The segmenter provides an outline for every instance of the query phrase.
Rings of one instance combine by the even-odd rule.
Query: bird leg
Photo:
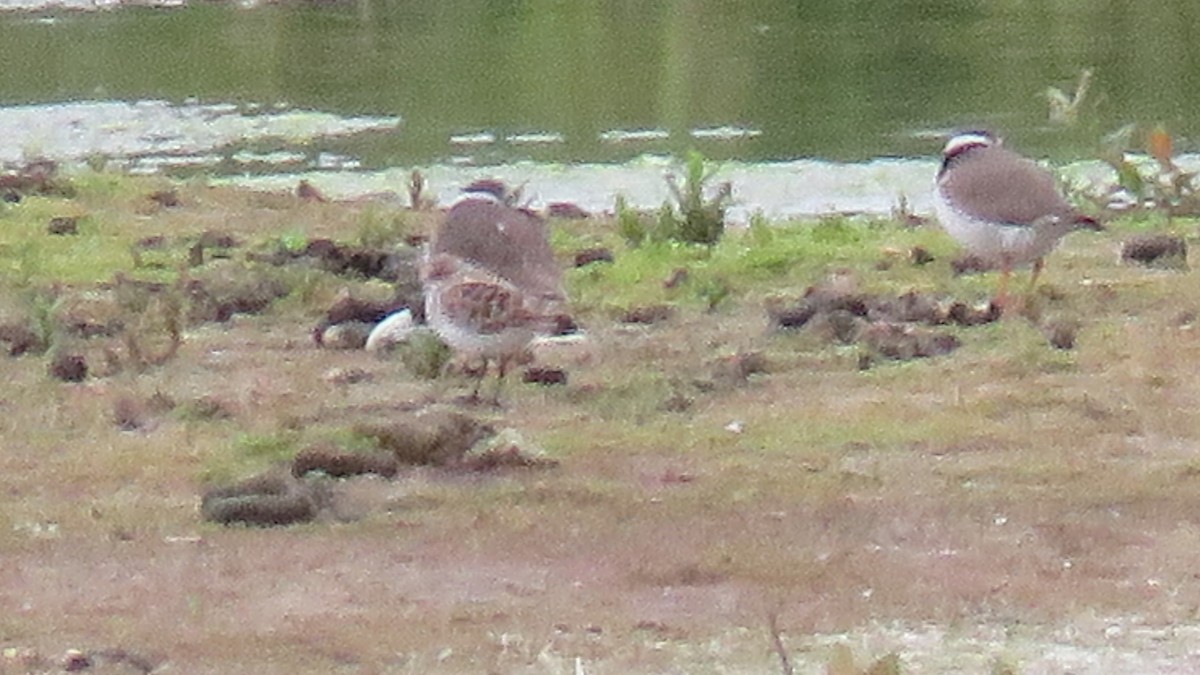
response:
[[[1038,258],[1033,263],[1031,276],[1029,286],[1021,304],[1020,311],[1025,317],[1036,321],[1037,316],[1036,297],[1037,283],[1040,275],[1044,267],[1044,258]]]
[[[508,357],[500,357],[497,362],[498,372],[497,385],[491,402],[497,408],[502,407],[500,400],[501,393],[510,360]]]
[[[477,371],[469,373],[476,378],[475,385],[468,400],[471,403],[477,403],[481,401],[479,394],[480,389],[488,371],[488,358],[483,356],[482,365]]]
[[[1039,258],[1033,262],[1031,278],[1028,292],[1031,296],[1036,289],[1037,281],[1044,267],[1044,258]]]
[[[1012,264],[1011,260],[1008,256],[1004,256],[1001,261],[1001,275],[997,292],[993,302],[1000,310],[1001,316],[1007,310],[1010,303],[1008,296],[1009,277],[1011,276]]]

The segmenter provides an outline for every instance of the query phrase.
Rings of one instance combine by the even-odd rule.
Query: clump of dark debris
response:
[[[646,324],[646,325],[658,323],[668,320],[674,315],[674,311],[671,306],[663,304],[650,305],[631,308],[624,312],[619,318],[622,323],[633,324]]]
[[[1140,234],[1132,237],[1123,244],[1121,252],[1122,262],[1169,269],[1187,269],[1187,244],[1183,237],[1167,234]]]
[[[952,329],[985,325],[1000,320],[1003,311],[997,304],[975,305],[933,294],[910,291],[896,296],[863,292],[850,272],[835,272],[822,282],[809,287],[800,299],[768,298],[765,304],[769,326],[774,330],[805,329],[829,341],[849,345],[860,344],[868,350],[859,366],[869,367],[875,356],[898,361],[944,355],[952,352],[962,344]],[[1035,312],[1026,316],[1042,331],[1051,345],[1060,349],[1073,349],[1078,325],[1067,321],[1039,322]]]
[[[223,524],[242,524],[260,526],[276,526],[289,525],[314,520],[321,508],[329,504],[330,496],[327,491],[319,488],[319,483],[302,481],[289,474],[279,470],[272,470],[225,487],[211,489],[202,496],[201,513],[206,520]]]
[[[494,434],[495,430],[491,425],[477,418],[460,412],[448,410],[433,410],[407,416],[394,416],[384,421],[367,421],[355,423],[351,429],[358,435],[372,439],[380,449],[390,452],[402,464],[419,465],[449,466],[460,462],[477,442]]]
[[[313,444],[300,451],[290,462],[234,484],[211,489],[202,495],[200,512],[205,520],[228,525],[281,526],[311,521],[327,513],[340,517],[338,479],[369,475],[391,480],[399,476],[404,467],[430,466],[442,471],[478,473],[496,470],[546,468],[557,466],[557,461],[544,458],[511,430],[498,433],[485,421],[456,411],[436,409],[410,414],[391,414],[385,419],[360,421],[350,425],[351,433],[374,442],[375,450],[348,450],[332,442]]]
[[[297,477],[303,477],[310,472],[319,471],[329,476],[337,478],[368,474],[374,474],[387,478],[394,478],[399,469],[399,463],[394,453],[382,452],[348,452],[332,444],[312,445],[298,453],[291,463],[292,474]]]

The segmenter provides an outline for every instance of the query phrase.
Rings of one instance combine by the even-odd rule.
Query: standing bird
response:
[[[1014,267],[1032,264],[1031,293],[1044,264],[1043,260],[1064,236],[1077,229],[1103,230],[1095,219],[1078,212],[1062,197],[1052,173],[1034,162],[1003,147],[999,138],[986,131],[972,131],[951,137],[943,151],[943,161],[936,180],[935,205],[937,216],[944,229],[972,254],[1001,270],[1000,286],[995,301],[1002,310],[1007,303],[1008,279]]]
[[[455,256],[496,275],[519,289],[529,304],[542,314],[561,311],[565,302],[562,271],[556,260],[549,242],[544,221],[535,213],[515,205],[518,196],[498,180],[483,179],[464,187],[462,196],[451,206],[436,233],[430,251],[431,255],[446,254]]]
[[[458,356],[468,359],[482,359],[483,364],[470,400],[477,403],[481,383],[486,376],[488,361],[495,361],[498,371],[498,380],[493,403],[498,404],[503,380],[510,365],[525,357],[540,318],[536,310],[528,304],[528,298],[518,286],[482,268],[454,255],[439,252],[431,256],[422,267],[421,276],[425,291],[426,321]]]

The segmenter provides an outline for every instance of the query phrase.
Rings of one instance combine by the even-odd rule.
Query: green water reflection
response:
[[[677,152],[696,146],[712,157],[763,160],[817,157],[851,161],[881,155],[926,155],[938,149],[929,132],[964,125],[991,125],[1025,148],[1063,158],[1090,155],[1097,138],[1127,122],[1162,123],[1186,139],[1200,138],[1200,4],[1194,0],[826,0],[819,2],[686,0],[652,3],[641,0],[362,0],[343,2],[298,2],[247,9],[228,4],[199,3],[175,9],[131,8],[107,12],[5,13],[0,21],[0,104],[76,100],[153,98],[288,104],[346,114],[399,115],[405,120],[400,132],[362,136],[331,144],[373,166],[424,164],[466,155],[481,163],[526,159],[573,162],[621,160],[646,152]],[[1049,84],[1070,90],[1084,68],[1094,68],[1096,79],[1077,126],[1067,129],[1048,124],[1044,91]],[[665,128],[670,138],[636,144],[604,142],[605,130]],[[690,130],[724,125],[761,131],[761,135],[735,140],[696,140]],[[457,147],[449,139],[457,133],[492,132],[502,140],[482,147]],[[529,132],[560,133],[563,143],[520,144],[504,143],[505,135]]]

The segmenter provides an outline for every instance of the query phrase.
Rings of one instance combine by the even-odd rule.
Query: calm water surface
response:
[[[453,181],[459,174],[512,172],[527,179],[571,174],[581,166],[603,170],[651,168],[661,183],[658,156],[681,156],[691,148],[768,183],[783,179],[753,166],[780,167],[789,181],[806,168],[826,172],[886,157],[921,158],[911,167],[928,183],[929,159],[940,147],[939,133],[960,126],[992,126],[1023,150],[1060,161],[1094,156],[1100,138],[1127,123],[1166,124],[1183,150],[1194,149],[1200,130],[1200,4],[1192,0],[899,0],[887,3],[682,0],[654,3],[631,0],[444,0],[440,1],[360,0],[244,6],[225,2],[75,11],[59,8],[0,13],[0,161],[37,153],[77,158],[99,155],[118,158],[133,170],[265,175],[318,173],[335,186],[421,166]],[[1049,118],[1048,86],[1071,94],[1084,68],[1095,73],[1072,126]],[[833,182],[829,199],[863,188]],[[891,201],[901,189],[888,184],[872,195]]]

